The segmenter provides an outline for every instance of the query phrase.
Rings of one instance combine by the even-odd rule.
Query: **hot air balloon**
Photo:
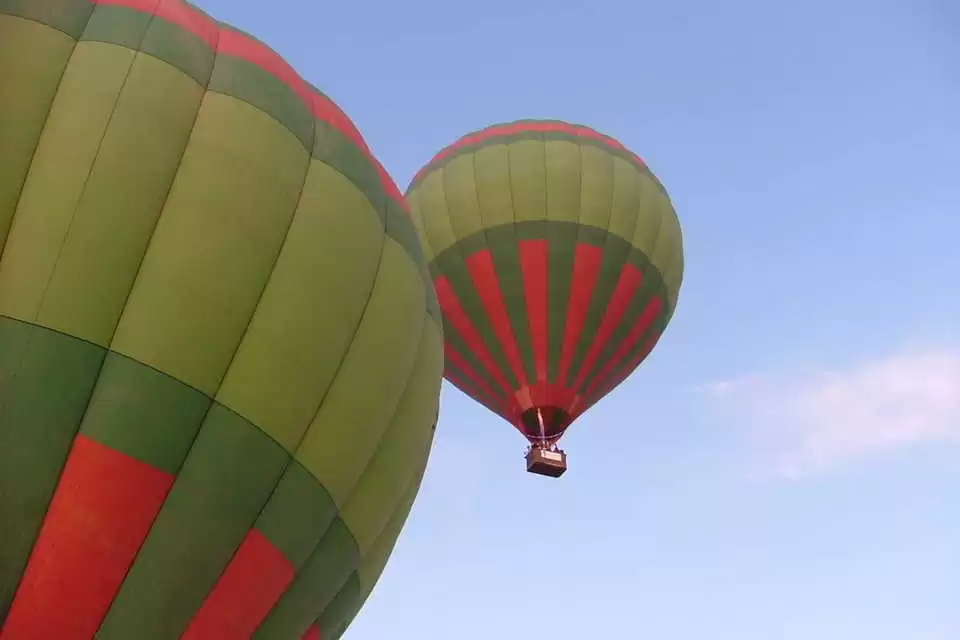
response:
[[[680,225],[665,189],[640,158],[613,139],[590,128],[557,121],[527,120],[493,126],[467,135],[438,153],[414,178],[406,193],[441,306],[445,330],[445,376],[455,386],[517,428],[528,440],[527,471],[557,477],[566,470],[566,455],[556,444],[572,422],[628,376],[652,350],[673,314],[682,280],[683,256]]]
[[[429,274],[402,196],[345,115],[266,46],[180,0],[0,0],[0,624],[1,640],[298,639],[338,639],[378,579],[416,495],[433,436],[443,367],[442,325]]]

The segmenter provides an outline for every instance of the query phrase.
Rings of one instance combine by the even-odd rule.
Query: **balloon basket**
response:
[[[557,449],[555,450],[543,449],[533,445],[526,455],[527,472],[555,478],[560,476],[567,470],[566,453]]]

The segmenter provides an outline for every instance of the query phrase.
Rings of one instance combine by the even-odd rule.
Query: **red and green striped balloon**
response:
[[[380,576],[418,490],[433,436],[443,365],[442,320],[413,223],[398,192],[345,115],[264,45],[180,0],[0,0],[0,639],[7,640],[338,639]]]
[[[406,192],[441,306],[445,330],[446,379],[518,428],[533,443],[548,447],[559,439],[571,422],[626,378],[652,350],[673,315],[684,271],[681,228],[666,191],[642,160],[616,141],[589,128],[556,121],[527,120],[493,126],[466,136],[437,154],[415,177]]]

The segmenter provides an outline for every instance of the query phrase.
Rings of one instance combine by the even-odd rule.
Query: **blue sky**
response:
[[[689,640],[960,640],[960,218],[960,6],[950,0],[747,1],[539,0],[344,2],[201,0],[204,9],[264,39],[347,111],[401,188],[433,153],[462,134],[494,122],[527,117],[554,117],[589,124],[618,138],[647,161],[669,189],[684,228],[687,270],[676,316],[659,346],[639,372],[574,425],[564,442],[572,468],[559,482],[524,474],[520,435],[451,388],[444,389],[440,428],[424,486],[389,567],[345,640],[518,640],[547,632],[555,640],[602,638]]]

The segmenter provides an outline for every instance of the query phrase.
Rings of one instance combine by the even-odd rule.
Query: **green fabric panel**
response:
[[[477,194],[479,199],[482,225],[486,229],[515,222],[510,180],[508,147],[504,145],[495,145],[478,149],[474,154],[474,169]],[[452,210],[448,212],[451,218],[461,215],[458,211]]]
[[[132,51],[98,43],[82,43],[77,46],[64,74],[22,191],[16,214],[0,264],[0,314],[30,321],[36,319],[75,212],[134,56]]]
[[[575,223],[580,219],[581,192],[581,146],[573,141],[548,139],[543,143],[545,148],[547,220]]]
[[[501,246],[513,244],[514,273],[518,271],[516,256],[516,239],[510,226],[514,221],[514,215],[509,170],[508,149],[504,144],[479,149],[473,156],[475,188],[480,206],[480,215],[483,229],[502,228],[501,235],[512,236],[512,241],[504,242],[500,240]],[[520,385],[506,357],[504,346],[497,337],[478,292],[469,277],[468,270],[463,268],[468,280],[460,283],[451,282],[465,310],[482,336],[487,349],[512,389],[517,389]],[[481,245],[471,249],[461,243],[461,255],[465,261],[472,253],[483,248],[491,249],[489,232]],[[505,260],[504,268],[509,269],[510,258],[502,249],[494,259]],[[476,293],[473,300],[465,293],[461,298],[461,291],[467,288]],[[451,219],[460,217],[460,211],[452,209],[447,212]],[[501,281],[501,296],[505,284]]]
[[[682,234],[678,219],[670,203],[666,200],[662,209],[663,219],[657,244],[651,259],[658,269],[664,276],[668,289],[669,305],[671,309],[675,306],[682,280],[683,268]]]
[[[256,527],[287,559],[296,571],[303,566],[337,516],[337,508],[329,494],[300,463],[293,461],[287,468],[256,523]]]
[[[431,321],[424,325],[417,359],[405,390],[391,422],[368,465],[349,499],[343,505],[340,516],[353,534],[362,556],[368,551],[387,524],[411,478],[419,474],[424,467],[434,432],[433,428],[444,365],[442,334]]]
[[[662,281],[654,277],[649,277],[645,274],[644,279],[629,305],[620,322],[607,342],[602,347],[598,358],[592,371],[588,373],[580,390],[582,392],[589,388],[596,376],[617,350],[622,342],[629,333],[654,294],[663,294]],[[639,341],[643,343],[643,337]]]
[[[545,148],[547,203],[547,219],[551,222],[544,231],[547,242],[547,378],[551,384],[556,384],[563,343],[563,334],[567,319],[567,306],[570,302],[570,291],[577,240],[577,222],[580,218],[582,182],[582,156],[580,144],[567,140],[548,140],[544,144]]]
[[[622,364],[625,365],[630,362],[645,349],[648,348],[646,343],[650,336],[654,335],[658,336],[664,332],[670,320],[670,316],[662,312],[657,317],[651,328],[637,344],[629,351]]]
[[[3,141],[3,162],[0,166],[0,252],[4,246],[20,193],[52,104],[61,77],[73,50],[74,42],[61,32],[33,21],[3,15],[15,5],[9,0],[0,0],[0,75],[3,79],[3,89],[0,93],[0,137]],[[17,2],[18,8],[38,8],[39,2]]]
[[[425,288],[417,268],[397,243],[389,238],[384,245],[378,276],[356,335],[316,416],[296,453],[296,457],[321,483],[330,493],[336,504],[341,505],[354,487],[394,414],[415,362],[425,315]]]
[[[479,294],[474,285],[466,264],[463,258],[486,246],[486,230],[474,235],[438,256],[436,263],[443,276],[447,279],[464,312],[482,340],[496,367],[508,384],[515,388],[516,384],[511,370],[507,366],[501,345],[497,339]],[[459,334],[451,328],[447,333],[451,336]],[[478,364],[480,371],[486,371],[486,368]]]
[[[640,286],[635,293],[621,321],[612,333],[611,338],[603,347],[594,370],[585,380],[585,388],[590,386],[593,379],[603,365],[613,354],[619,345],[626,337],[649,302],[652,296],[656,295],[661,297],[661,301],[665,303],[666,289],[664,279],[652,264],[647,256],[636,249],[632,249],[628,260],[642,275],[642,280]]]
[[[95,383],[104,355],[102,348],[55,332],[0,316],[0,452],[2,459],[0,466],[0,621],[4,618],[29,555]]]
[[[359,585],[358,593],[353,591],[354,587],[348,582],[345,586],[341,601],[332,603],[323,613],[318,621],[321,629],[330,628],[326,637],[339,638],[355,617],[365,603],[379,579],[394,549],[399,535],[412,507],[423,477],[422,472],[409,481],[399,504],[375,543],[362,559],[357,574]],[[339,624],[334,624],[333,619],[340,619]]]
[[[276,260],[295,211],[308,166],[308,157],[301,145],[282,125],[247,103],[219,94],[206,94],[193,133],[113,341],[112,349],[166,372],[212,396],[216,392],[251,317]]]
[[[130,8],[110,5],[95,5],[79,0],[52,0],[48,3],[28,2],[24,0],[0,0],[0,14],[22,15],[47,23],[89,43],[111,43],[130,50],[138,47],[142,52],[172,65],[203,86],[210,85],[211,90],[235,97],[257,107],[288,128],[314,156],[326,162],[351,179],[369,197],[382,219],[394,216],[405,223],[392,224],[391,234],[419,263],[421,250],[415,229],[400,205],[387,197],[375,166],[357,145],[327,123],[315,120],[310,107],[287,85],[257,65],[233,56],[216,57],[216,72],[213,78],[214,54],[204,42],[188,31],[163,19],[150,19],[149,15]],[[23,74],[24,83],[31,83],[37,75],[33,70],[41,68],[42,57],[18,58],[16,63],[31,62],[30,73]],[[9,51],[24,52],[43,44],[32,32],[18,37],[33,45],[11,47]],[[53,72],[57,65],[46,61],[42,66],[43,74],[50,74],[52,83],[56,82]],[[63,38],[66,50],[61,57],[69,56],[70,41]],[[95,6],[95,15],[88,29],[83,30]],[[33,33],[43,29],[41,25],[30,22]],[[43,83],[28,85],[31,90],[43,89]],[[28,109],[38,119],[40,111],[32,106]],[[22,129],[21,134],[27,141],[30,130]],[[3,22],[24,22],[3,16]],[[19,184],[14,184],[13,191],[19,190]],[[0,66],[7,63],[0,57]],[[227,25],[219,26],[235,31]],[[318,140],[314,141],[315,129]]]
[[[609,229],[613,196],[614,181],[613,158],[606,150],[590,146],[581,146],[581,161],[582,165],[581,178],[580,211],[579,224],[602,229]]]
[[[529,238],[521,236],[521,231],[529,227],[537,239],[544,238],[548,213],[547,151],[545,142],[539,139],[515,142],[508,145],[510,177],[518,242]],[[537,377],[532,344],[532,337],[522,270],[519,260],[519,247],[515,244],[513,252],[504,252],[506,256],[517,255],[515,264],[505,261],[503,270],[498,261],[498,271],[504,291],[504,297],[529,382],[534,382]],[[491,229],[488,238],[496,260],[498,243],[492,239],[498,234]],[[510,266],[515,267],[515,272],[509,273]]]
[[[612,297],[624,266],[630,254],[630,245],[617,237],[609,235],[604,249],[600,268],[574,351],[567,382],[568,387],[574,383],[581,367],[584,363],[585,356],[596,335],[605,314],[612,301]]]
[[[389,520],[381,531],[375,542],[362,557],[358,571],[361,580],[362,598],[365,599],[371,592],[382,573],[394,549],[399,536],[410,513],[423,479],[424,473],[422,469],[418,474],[408,480],[404,488],[401,496]]]
[[[78,39],[84,28],[94,8],[93,4],[87,0],[0,0],[0,15],[18,16],[59,30],[74,40]],[[6,46],[7,40],[0,40]],[[15,46],[12,50],[18,50]],[[26,49],[20,50],[25,53]]]
[[[640,175],[634,165],[615,156],[612,160],[613,178],[613,192],[610,217],[608,228],[609,233],[616,238],[629,240],[634,237],[638,219],[637,213],[640,205]]]
[[[119,354],[108,352],[80,429],[81,433],[113,449],[175,476],[184,460],[211,405],[211,400],[200,392],[169,376]]]
[[[547,315],[548,375],[548,381],[553,384],[559,383],[558,377],[566,319],[571,290],[578,232],[576,223],[549,223],[545,231],[547,240],[548,262],[548,306]]]
[[[412,220],[416,229],[419,241],[423,251],[425,261],[430,267],[435,256],[429,241],[421,214],[419,200],[414,193],[408,193],[406,197]]]
[[[299,638],[316,619],[319,611],[334,599],[341,588],[355,572],[360,560],[356,544],[347,527],[339,519],[335,519],[317,547],[303,566],[296,574],[293,581],[258,629],[253,635],[253,640],[274,640],[280,638]]]
[[[581,209],[577,242],[595,244],[590,237],[594,229],[609,230],[614,201],[614,170],[613,157],[606,148],[581,145]],[[624,252],[606,247],[608,238],[605,233],[600,245],[605,248],[601,265],[590,301],[573,354],[567,380],[560,382],[567,385],[572,384],[592,337],[600,323],[626,256]]]
[[[267,501],[289,460],[289,455],[258,428],[227,409],[215,404],[211,409],[168,496],[97,634],[98,640],[128,640],[132,638],[178,638],[218,579]]]
[[[361,587],[359,576],[354,572],[349,578],[333,599],[324,610],[316,622],[319,629],[321,638],[339,638],[345,630],[359,606]]]
[[[203,91],[193,80],[166,64],[148,56],[138,56],[129,71],[66,232],[43,296],[38,321],[42,324],[104,346],[110,342],[176,174],[200,107]]]
[[[327,392],[350,345],[373,288],[385,235],[371,204],[353,183],[324,163],[313,161],[288,235],[267,286],[216,398],[259,426],[290,452],[295,451]]]
[[[291,131],[306,149],[313,148],[314,120],[311,110],[294,90],[281,80],[261,67],[241,58],[229,56],[217,56],[208,90],[240,98],[276,119]]]
[[[651,335],[658,335],[663,332],[670,318],[662,313],[657,318],[650,329],[627,354],[614,370],[610,373],[615,376],[623,366],[627,366],[638,355],[645,349],[648,348],[647,341]],[[643,362],[636,365],[629,373],[633,373]],[[628,373],[624,380],[630,375]]]
[[[648,256],[653,256],[663,219],[661,208],[664,203],[663,195],[655,186],[652,180],[641,176],[639,193],[640,201],[637,217],[638,217],[636,228],[631,242],[634,247]]]
[[[560,355],[574,262],[575,248],[578,241],[605,248],[605,255],[600,278],[605,278],[603,287],[597,299],[608,301],[619,277],[619,269],[628,261],[645,274],[640,288],[646,292],[650,287],[665,297],[666,291],[663,277],[645,254],[633,247],[625,240],[604,230],[572,223],[531,221],[510,225],[519,241],[547,237],[548,243],[548,380],[555,383]],[[499,234],[496,228],[487,230],[465,239],[437,256],[432,266],[436,271],[450,277],[457,274],[457,270],[465,270],[459,257],[461,250],[465,252]],[[445,340],[465,358],[493,389],[498,388],[454,330],[445,333]],[[615,332],[613,341],[604,347],[604,353],[610,353],[613,346],[629,329],[629,325],[639,312],[638,303],[634,300]],[[599,325],[605,305],[598,303],[590,308],[594,325]],[[581,340],[577,365],[581,362],[589,343]],[[618,196],[614,211],[623,203],[632,202],[632,197],[625,197],[621,200]],[[572,367],[570,375],[572,382],[576,369]],[[581,335],[587,335],[585,328]]]
[[[573,383],[605,313],[612,301],[612,295],[624,267],[629,260],[632,247],[624,238],[634,237],[639,199],[639,176],[633,164],[612,156],[611,170],[613,178],[610,211],[609,232],[604,242],[604,254],[594,291],[571,364],[569,384]],[[601,357],[593,365],[594,372],[604,364]],[[622,319],[617,328],[624,328]],[[613,347],[610,342],[604,347]]]
[[[202,39],[180,27],[163,19],[154,19],[151,24],[141,45],[141,52],[154,57],[175,67],[204,87],[210,83],[214,65],[215,54]],[[120,10],[121,7],[100,6],[97,11]]]
[[[412,182],[409,189],[413,189],[418,187],[426,174],[442,169],[449,163],[463,155],[473,154],[483,149],[496,145],[505,145],[528,140],[545,140],[549,142],[566,142],[582,148],[590,147],[600,152],[619,157],[636,165],[638,169],[648,174],[656,181],[656,179],[646,166],[637,162],[631,152],[617,149],[602,141],[557,131],[544,132],[540,131],[525,131],[523,132],[489,138],[477,144],[463,146],[456,149],[437,162],[432,162],[427,165],[427,169]]]
[[[447,212],[455,211],[457,215],[450,215],[448,219],[455,238],[459,241],[482,230],[483,226],[480,209],[480,204],[475,175],[473,154],[465,154],[450,162],[437,172],[441,178],[442,188],[445,198]]]
[[[545,144],[541,139],[516,141],[507,146],[509,175],[513,206],[514,219],[516,222],[545,220],[547,216],[547,206],[546,159]]]
[[[153,15],[127,7],[106,5],[95,5],[93,12],[80,38],[81,41],[94,41],[119,45],[135,51],[139,49],[149,26],[153,19]]]
[[[437,172],[427,176],[416,191],[409,194],[409,199],[416,204],[416,210],[420,212],[420,217],[426,239],[426,245],[430,247],[432,252],[436,255],[457,243],[457,239],[450,222],[450,214],[447,204],[442,173]]]
[[[462,338],[457,331],[450,328],[444,331],[444,339],[471,367],[474,373],[486,382],[490,389],[495,393],[502,394],[502,391],[490,372],[482,364],[473,351]]]
[[[499,282],[500,294],[510,322],[510,326],[528,382],[536,380],[536,371],[534,366],[531,337],[522,269],[519,255],[517,234],[514,225],[506,225],[485,230],[485,236]],[[519,388],[519,380],[515,386]],[[512,366],[510,371],[513,376]]]
[[[326,123],[318,122],[312,153],[314,157],[334,167],[366,194],[381,219],[385,220],[385,209],[387,197],[383,189],[381,180],[375,167],[363,151],[354,142]]]
[[[386,199],[386,227],[391,238],[401,246],[413,262],[419,265],[424,265],[422,248],[420,244],[416,228],[407,211],[402,208],[397,202],[391,199]],[[425,270],[422,275],[426,284],[431,284]]]

